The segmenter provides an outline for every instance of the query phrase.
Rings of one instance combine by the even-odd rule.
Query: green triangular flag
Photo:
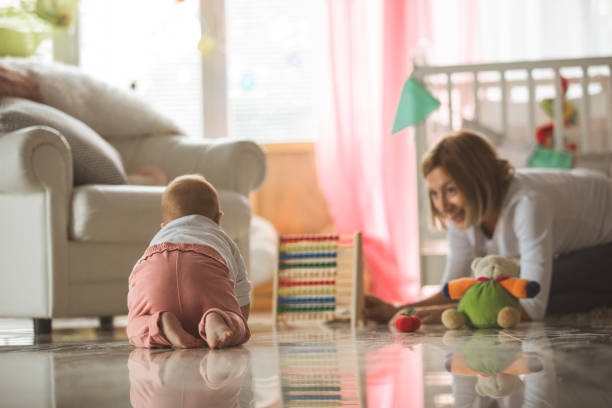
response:
[[[556,168],[567,169],[571,168],[574,155],[569,152],[548,149],[538,146],[528,161],[528,166],[534,168]]]
[[[408,126],[415,125],[423,120],[433,111],[438,108],[440,102],[436,99],[418,82],[412,76],[405,82],[396,114],[392,132],[394,134]]]

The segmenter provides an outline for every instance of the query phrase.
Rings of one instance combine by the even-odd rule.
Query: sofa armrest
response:
[[[54,129],[43,126],[32,126],[0,135],[0,163],[2,163],[2,170],[0,174],[0,193],[21,193],[40,190],[58,185],[71,189],[73,184],[73,171],[71,151],[69,146],[64,137]],[[64,180],[57,180],[58,176]]]
[[[130,159],[130,168],[135,169],[149,165],[159,166],[165,172],[169,179],[185,174],[198,173],[207,178],[216,188],[235,191],[247,195],[252,191],[258,188],[264,180],[266,171],[266,155],[259,145],[252,141],[231,139],[193,139],[182,136],[159,135],[147,137],[142,140]]]

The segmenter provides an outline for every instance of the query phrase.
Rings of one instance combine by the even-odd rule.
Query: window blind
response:
[[[85,71],[106,82],[125,90],[135,92],[150,103],[155,108],[175,121],[190,137],[203,137],[203,107],[201,69],[201,55],[196,48],[200,35],[199,1],[154,0],[80,0],[79,45],[80,65]]]
[[[320,45],[320,41],[324,21],[322,17],[325,4],[323,0],[231,0],[226,3],[228,85],[228,128],[231,136],[251,138],[261,143],[314,141],[316,137],[317,125],[315,106],[317,99],[316,95]]]

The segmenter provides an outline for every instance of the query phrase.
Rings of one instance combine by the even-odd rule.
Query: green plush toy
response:
[[[498,333],[487,330],[477,330],[460,346],[459,351],[448,354],[445,365],[448,372],[465,376],[477,376],[475,390],[479,395],[499,398],[509,395],[522,386],[522,381],[519,376],[541,371],[543,367],[540,357],[535,353],[522,351],[520,343],[502,332]]]
[[[442,322],[448,329],[458,329],[466,325],[478,328],[511,328],[520,322],[521,310],[518,298],[530,298],[536,296],[540,289],[540,285],[536,282],[518,278],[519,272],[519,264],[515,261],[495,254],[473,260],[471,267],[475,278],[463,278],[451,281],[445,284],[442,291],[445,296],[454,300],[461,299],[457,309],[446,309],[442,315]]]

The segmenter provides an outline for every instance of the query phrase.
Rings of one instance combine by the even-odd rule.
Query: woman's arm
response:
[[[447,236],[449,247],[449,251],[446,262],[444,274],[440,285],[450,282],[449,281],[465,277],[469,277],[472,275],[471,270],[471,264],[473,260],[478,252],[474,246],[475,244],[468,239],[468,233],[471,229],[467,231],[458,230],[451,222],[448,226]]]
[[[532,321],[531,317],[529,315],[523,307],[521,305],[521,321]]]
[[[452,280],[471,276],[471,263],[476,252],[473,243],[468,239],[467,232],[462,230],[458,230],[452,223],[449,223],[447,237],[449,245],[449,252],[447,259],[444,273],[440,287]],[[444,296],[441,290],[429,297],[417,302],[400,307],[399,312],[400,313],[410,308],[415,308],[415,314],[425,323],[441,323],[441,315],[447,309],[457,307],[458,302],[450,300]]]
[[[442,304],[457,303],[451,301],[443,295],[442,291],[440,291],[420,301],[402,306],[399,308],[418,307],[422,307],[442,305]]]
[[[418,302],[401,306],[397,313],[402,313],[412,308],[414,309],[416,315],[421,319],[423,323],[441,323],[441,316],[444,311],[450,308],[456,308],[458,303],[457,301],[452,301],[445,297],[441,291],[429,297]]]
[[[415,309],[415,314],[427,323],[441,323],[441,315],[443,311],[449,308],[455,308],[457,303],[448,300],[440,291],[429,297],[418,302],[396,306],[390,303],[384,301],[373,295],[365,295],[365,317],[370,320],[383,324],[393,320],[396,315],[410,309]]]
[[[516,206],[513,228],[518,244],[521,265],[520,278],[538,282],[540,286],[540,292],[533,298],[520,300],[523,311],[522,320],[538,320],[544,318],[550,290],[552,274],[553,246],[552,221],[552,213],[548,201],[543,197],[523,197]]]
[[[388,323],[397,314],[414,307],[416,313],[424,322],[435,323],[441,323],[441,313],[448,308],[452,307],[456,307],[457,302],[450,301],[440,291],[415,303],[409,303],[397,306],[384,301],[377,297],[372,295],[366,295],[364,304],[365,304],[364,314],[367,319],[376,321],[378,323]],[[450,280],[462,277],[466,277],[470,275],[470,265],[474,256],[474,248],[467,238],[465,232],[458,230],[450,223],[447,236],[450,252],[448,256],[443,279],[442,285]]]

